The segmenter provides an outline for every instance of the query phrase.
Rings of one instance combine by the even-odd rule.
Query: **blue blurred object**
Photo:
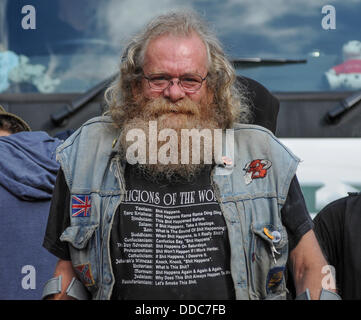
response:
[[[40,299],[44,283],[52,276],[57,259],[42,247],[49,211],[51,198],[59,165],[55,159],[55,149],[62,141],[50,137],[46,132],[22,132],[0,137],[0,244],[1,248],[0,271],[0,300],[29,300]]]
[[[3,51],[5,52],[0,52],[0,92],[7,90],[10,84],[8,80],[8,76],[9,72],[19,64],[19,58],[14,52],[10,51]]]

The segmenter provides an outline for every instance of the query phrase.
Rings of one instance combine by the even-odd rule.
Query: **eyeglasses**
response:
[[[186,92],[196,92],[201,88],[203,81],[207,78],[208,74],[203,78],[197,74],[185,74],[177,78],[178,82],[183,90]],[[171,76],[166,74],[152,74],[148,76],[142,75],[148,82],[150,88],[155,91],[159,91],[159,92],[163,91],[169,87],[171,83],[174,84]]]

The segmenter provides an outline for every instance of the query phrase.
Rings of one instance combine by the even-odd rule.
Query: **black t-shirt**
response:
[[[343,299],[361,299],[361,235],[360,231],[361,227],[361,192],[335,201],[326,206],[314,219],[315,225],[315,233],[328,262],[336,268],[336,281],[338,292]]]
[[[153,183],[142,178],[132,166],[126,165],[125,176],[127,195],[125,200],[117,209],[113,222],[110,243],[111,261],[116,282],[112,295],[112,299],[234,299],[234,291],[230,271],[230,251],[226,225],[219,206],[214,197],[209,171],[200,176],[194,183],[169,184]],[[45,248],[61,259],[70,260],[68,244],[59,240],[60,235],[70,223],[69,209],[70,201],[70,194],[62,171],[60,169],[55,187],[44,244]],[[314,226],[309,216],[301,190],[296,177],[292,180],[286,202],[281,211],[282,221],[287,228],[290,250],[294,248],[302,236]]]
[[[209,170],[200,175],[196,181],[189,183],[155,183],[144,179],[134,166],[127,166],[125,172],[126,188],[127,192],[124,201],[118,208],[113,222],[110,240],[110,254],[112,258],[112,265],[117,285],[114,289],[112,299],[174,299],[223,299],[227,300],[234,299],[234,290],[230,270],[230,246],[225,221],[214,195],[211,184]]]

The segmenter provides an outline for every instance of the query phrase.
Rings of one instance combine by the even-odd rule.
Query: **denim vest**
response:
[[[285,299],[287,290],[283,273],[288,256],[288,245],[287,232],[281,221],[280,210],[286,199],[289,187],[296,170],[299,160],[266,129],[258,126],[237,124],[234,128],[234,157],[230,166],[216,165],[212,171],[211,178],[215,194],[220,206],[226,222],[231,250],[231,272],[237,299]],[[60,163],[72,197],[92,206],[85,216],[75,216],[71,205],[70,214],[71,224],[60,237],[61,241],[68,241],[73,266],[79,277],[91,293],[93,299],[110,299],[115,280],[112,271],[109,242],[113,219],[117,208],[125,195],[124,169],[125,163],[116,152],[117,147],[114,143],[120,132],[114,128],[110,117],[97,117],[88,121],[61,145],[57,150],[57,158]],[[224,138],[224,151],[227,143]]]

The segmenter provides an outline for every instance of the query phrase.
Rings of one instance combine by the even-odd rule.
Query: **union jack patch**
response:
[[[86,217],[90,216],[91,210],[91,200],[90,196],[86,195],[72,195],[72,201],[71,205],[72,209],[72,217]]]
[[[90,263],[86,263],[88,264],[83,264],[74,266],[74,269],[79,277],[85,285],[86,286],[91,286],[95,284],[94,279],[91,270]]]

